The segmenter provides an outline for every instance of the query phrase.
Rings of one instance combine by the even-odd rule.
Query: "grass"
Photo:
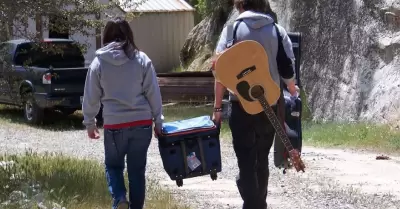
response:
[[[303,136],[304,142],[308,145],[327,147],[352,148],[378,150],[389,152],[400,152],[400,132],[392,129],[389,126],[364,123],[313,123],[311,124],[305,124],[303,131]]]
[[[22,201],[24,205],[11,204],[7,206],[2,204],[4,209],[31,208],[35,208],[39,199],[44,199],[43,203],[49,207],[53,207],[54,202],[61,206],[71,209],[107,209],[111,207],[111,198],[106,185],[104,169],[100,163],[88,160],[80,160],[68,157],[58,154],[48,154],[40,155],[32,152],[28,152],[24,155],[6,155],[0,156],[0,197],[0,204],[5,202],[10,199],[10,196],[20,196],[17,191],[23,192],[26,196],[27,201]],[[147,180],[147,187],[146,209],[183,209],[189,207],[179,206],[173,199],[170,193],[159,186],[157,182]],[[4,165],[6,162],[13,162],[12,164]],[[14,203],[19,201],[13,201]]]
[[[174,73],[183,72],[186,70],[180,66],[173,68],[170,72]]]
[[[351,148],[366,149],[389,152],[400,152],[400,131],[390,129],[389,126],[364,123],[318,123],[309,121],[311,117],[308,108],[302,108],[306,111],[303,114],[303,140],[305,145],[323,147]],[[199,116],[207,115],[211,115],[213,110],[212,106],[189,104],[183,105],[179,104],[164,107],[164,112],[166,121],[172,121],[186,119]],[[81,130],[84,128],[82,124],[82,116],[78,110],[76,113],[67,117],[57,113],[51,113],[48,122],[38,128],[59,131],[66,130]],[[7,106],[0,106],[0,124],[13,123],[24,124],[23,113],[21,109]],[[221,138],[230,140],[231,136],[229,128],[226,120],[224,120],[221,129]]]
[[[310,118],[308,108],[307,110],[307,115],[303,119],[303,140],[305,145],[324,147],[353,148],[368,149],[389,152],[400,152],[400,132],[395,130],[391,130],[389,126],[364,123],[323,123],[309,122],[308,119]],[[194,107],[190,105],[180,105],[176,106],[170,106],[164,108],[165,117],[167,121],[179,120],[204,115],[211,115],[212,111],[212,107]],[[226,121],[222,123],[221,138],[227,139],[231,138],[230,130]]]

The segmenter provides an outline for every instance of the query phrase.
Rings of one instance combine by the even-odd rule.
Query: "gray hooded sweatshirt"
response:
[[[86,78],[82,108],[84,119],[83,123],[87,129],[95,128],[95,117],[98,113],[100,108],[100,101],[103,105],[103,112],[104,124],[112,125],[142,120],[147,120],[151,119],[157,124],[161,124],[163,121],[161,96],[155,71],[151,61],[147,55],[141,51],[137,51],[129,58],[117,42],[113,42],[95,52],[96,56],[90,66]]]
[[[281,78],[286,84],[295,78],[294,63],[295,58],[292,47],[292,43],[284,28],[278,25],[275,30],[274,21],[272,17],[268,15],[251,11],[245,11],[236,18],[233,28],[238,24],[235,43],[245,40],[253,40],[259,42],[264,48],[269,58],[269,68],[272,78],[279,87],[280,85]],[[234,37],[227,34],[228,31],[226,26],[222,32],[216,48],[216,53],[220,53],[227,48],[227,37]],[[283,49],[279,49],[278,44],[278,37],[276,31],[278,29],[282,38]],[[230,100],[237,101],[237,97],[230,92]],[[243,20],[241,22],[237,20]]]

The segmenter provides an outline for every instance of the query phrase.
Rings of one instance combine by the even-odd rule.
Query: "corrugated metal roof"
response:
[[[195,9],[184,0],[132,0],[128,1],[131,2],[127,4],[125,0],[119,0],[122,8],[125,12],[168,12],[189,11],[195,11]]]

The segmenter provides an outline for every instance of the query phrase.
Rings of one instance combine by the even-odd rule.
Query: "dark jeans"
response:
[[[127,168],[129,184],[129,193],[130,209],[142,209],[144,205],[146,184],[145,175],[145,171],[147,160],[147,153],[152,137],[152,127],[148,125],[146,126],[141,126],[114,130],[104,129],[105,162],[106,176],[108,187],[113,199],[113,208],[115,209],[121,200],[126,200],[126,191],[124,179],[125,155],[127,159]]]
[[[256,115],[251,115],[245,112],[237,102],[231,102],[232,107],[229,122],[233,140],[233,145],[237,158],[239,170],[239,178],[237,181],[237,185],[243,201],[243,209],[266,209],[267,207],[266,199],[268,186],[269,172],[268,156],[274,140],[275,131],[264,112]],[[274,107],[275,113],[276,111],[276,107]]]

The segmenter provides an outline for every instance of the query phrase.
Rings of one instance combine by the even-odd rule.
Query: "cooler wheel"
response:
[[[181,179],[177,180],[176,179],[176,183],[178,187],[182,187],[183,185],[183,180]]]
[[[213,181],[217,180],[218,176],[216,172],[212,172],[210,175],[210,176]]]

